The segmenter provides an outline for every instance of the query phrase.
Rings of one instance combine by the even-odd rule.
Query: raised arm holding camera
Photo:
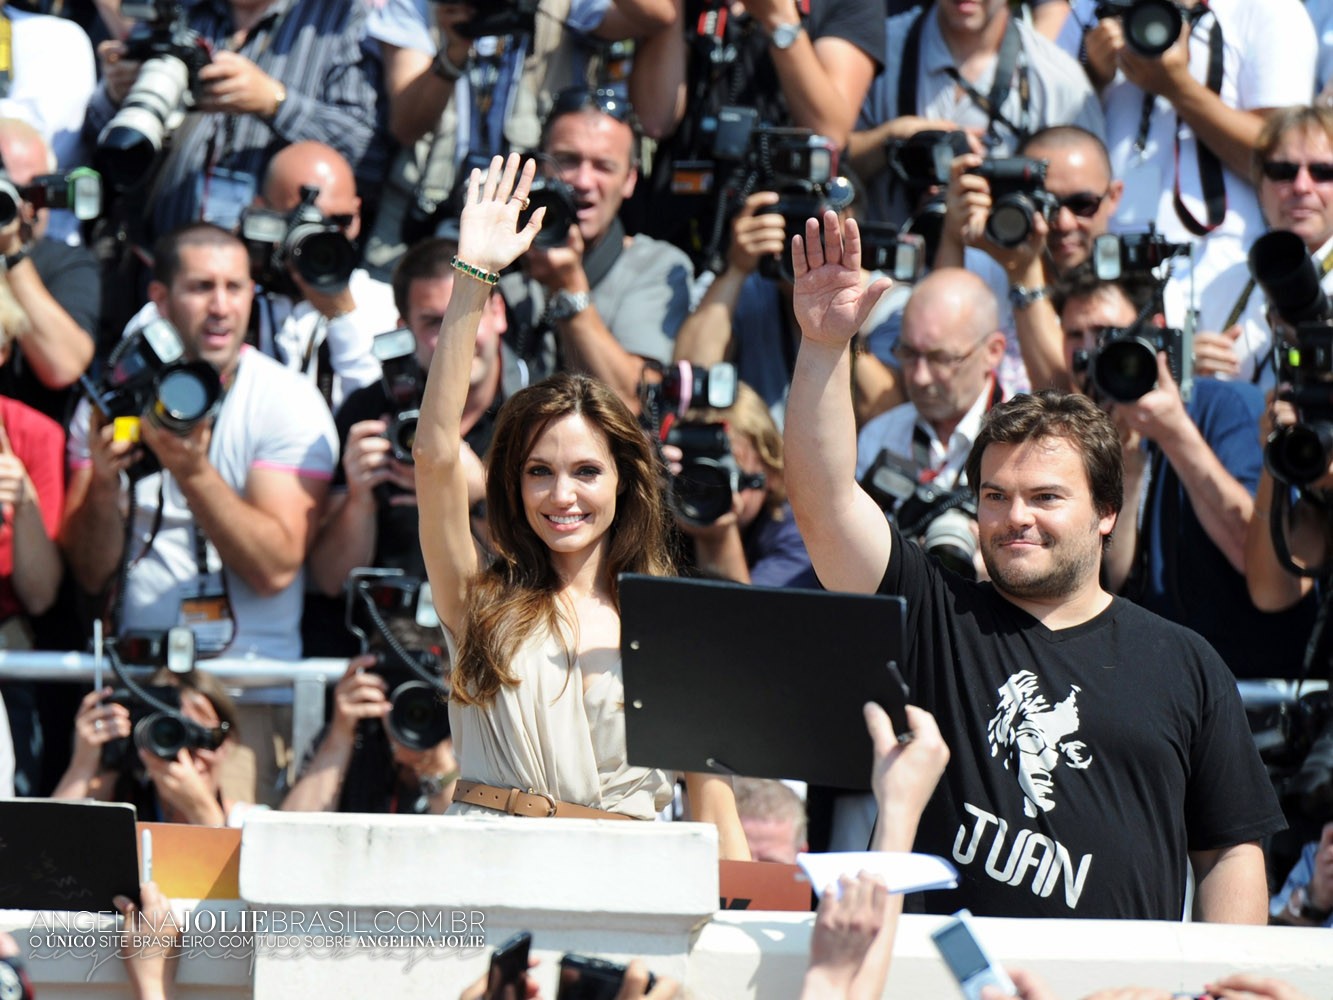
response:
[[[904,675],[916,702],[936,715],[954,756],[921,822],[916,846],[952,857],[961,872],[958,892],[929,894],[925,906],[947,912],[961,904],[988,915],[1107,916],[1177,920],[1182,915],[1186,864],[1193,866],[1198,883],[1194,911],[1203,920],[1261,923],[1265,919],[1266,878],[1258,839],[1284,825],[1247,727],[1233,677],[1200,638],[1104,591],[1098,581],[1105,539],[1114,530],[1122,499],[1121,444],[1111,420],[1088,399],[1051,392],[1018,396],[990,411],[968,459],[969,478],[978,492],[979,543],[991,582],[980,585],[940,570],[903,539],[855,480],[854,423],[847,391],[848,342],[885,285],[860,289],[858,228],[827,213],[795,241],[796,309],[804,333],[789,403],[788,484],[797,519],[823,584],[844,590],[900,594],[908,598]],[[1023,852],[1034,839],[1048,855],[1070,859],[1029,878]],[[1147,811],[1133,817],[1124,811],[1133,798]],[[1013,860],[1008,871],[986,858]]]

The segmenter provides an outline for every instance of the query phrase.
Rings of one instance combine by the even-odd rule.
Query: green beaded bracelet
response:
[[[451,266],[460,272],[490,285],[494,285],[498,282],[500,275],[496,272],[490,272],[461,260],[458,256],[454,256],[451,261]]]

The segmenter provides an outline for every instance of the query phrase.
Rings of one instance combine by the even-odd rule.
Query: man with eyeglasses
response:
[[[985,412],[1007,395],[995,374],[1004,352],[1005,339],[997,324],[997,303],[987,285],[975,275],[959,268],[937,269],[916,285],[903,313],[902,332],[892,351],[900,365],[908,401],[868,421],[858,434],[856,474],[860,481],[884,451],[912,464],[920,482],[930,482],[951,491],[966,486],[964,466]]]
[[[1296,677],[1315,611],[1311,598],[1278,613],[1261,613],[1251,601],[1246,582],[1245,535],[1253,515],[1263,461],[1256,429],[1264,403],[1262,394],[1251,384],[1195,378],[1189,399],[1183,399],[1163,353],[1158,353],[1156,385],[1134,401],[1114,402],[1084,372],[1075,372],[1076,352],[1095,352],[1106,329],[1131,329],[1141,317],[1153,323],[1153,290],[1142,283],[1100,281],[1088,267],[1080,267],[1055,286],[1053,294],[1065,335],[1065,364],[1078,388],[1103,404],[1121,433],[1125,505],[1102,564],[1105,588],[1204,636],[1238,678]]]
[[[646,362],[669,363],[676,334],[687,314],[693,269],[688,257],[673,245],[643,235],[627,236],[619,211],[638,181],[638,138],[629,104],[612,92],[578,87],[560,92],[544,125],[541,150],[547,173],[567,185],[573,198],[574,219],[558,245],[534,245],[521,259],[521,273],[506,274],[498,284],[512,313],[511,342],[536,379],[557,370],[583,371],[602,379],[637,413],[638,385]],[[562,234],[543,232],[541,243]],[[548,211],[546,228],[555,224],[552,211]]]

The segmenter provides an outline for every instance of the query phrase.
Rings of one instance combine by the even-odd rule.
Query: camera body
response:
[[[146,703],[127,688],[118,688],[106,699],[107,703],[121,704],[129,709],[132,737],[109,741],[102,748],[101,767],[106,770],[136,769],[140,763],[135,751],[140,750],[164,760],[176,760],[181,750],[217,749],[225,738],[227,730],[225,724],[217,729],[210,729],[195,722],[181,713],[180,688],[171,685],[147,686],[145,691],[174,710],[169,713]]]
[[[425,387],[425,375],[417,359],[415,334],[408,328],[399,329],[376,335],[372,343],[372,355],[381,363],[381,381],[393,409],[386,434],[390,442],[394,458],[406,464],[414,464],[412,451],[419,419],[419,410]]]
[[[915,464],[885,449],[881,449],[859,484],[895,522],[906,539],[920,540],[921,547],[936,558],[947,568],[969,579],[976,579],[974,559],[978,546],[972,527],[977,511],[976,500],[972,490],[966,486],[948,490],[934,482],[921,482],[919,471]]]
[[[985,233],[992,242],[1001,247],[1017,247],[1029,238],[1036,215],[1050,216],[1056,206],[1056,199],[1044,188],[1048,161],[1023,157],[992,157],[968,171],[988,181],[993,205],[985,224]]]
[[[184,437],[215,413],[223,391],[218,371],[211,363],[202,360],[184,361],[184,347],[175,328],[166,319],[156,318],[120,342],[112,352],[99,383],[94,384],[84,375],[80,381],[91,401],[107,419],[115,422],[117,437],[138,441],[140,419],[147,418],[157,426]],[[133,480],[152,473],[160,466],[148,450],[128,472]]]
[[[462,37],[474,39],[493,35],[498,36],[530,35],[534,32],[536,14],[541,0],[491,0],[486,5],[476,4],[477,13],[470,19],[457,25],[454,30]]]
[[[524,227],[538,208],[545,207],[546,211],[541,229],[533,241],[533,246],[545,249],[563,246],[568,242],[569,228],[577,223],[577,208],[575,195],[571,187],[558,177],[545,175],[534,178],[528,195],[529,205],[519,216],[518,225],[520,229]]]
[[[102,208],[101,177],[96,171],[86,167],[79,167],[66,172],[36,176],[27,185],[18,185],[0,168],[0,226],[7,226],[17,218],[22,204],[26,203],[38,210],[45,208],[70,209],[77,220],[86,221],[99,217]]]
[[[428,583],[394,570],[364,567],[353,570],[346,585],[345,626],[360,639],[363,650],[376,653],[375,671],[386,681],[391,708],[383,723],[390,737],[411,750],[429,750],[450,736],[447,702],[448,691],[442,676],[444,660],[432,637],[438,634],[439,621],[435,614]]]
[[[667,422],[663,443],[681,448],[681,471],[671,477],[671,502],[676,514],[688,523],[703,526],[713,524],[732,509],[734,495],[740,491],[742,476],[732,451],[726,424],[671,420]]]
[[[1108,328],[1099,335],[1097,347],[1089,351],[1076,351],[1073,360],[1074,373],[1087,375],[1096,391],[1092,393],[1120,403],[1132,403],[1157,386],[1157,352],[1165,352],[1172,377],[1176,382],[1183,400],[1188,401],[1192,395],[1193,375],[1186,334],[1178,328],[1158,327],[1149,320],[1142,320],[1127,328]]]
[[[1101,0],[1094,9],[1094,16],[1099,19],[1119,16],[1122,20],[1124,39],[1129,48],[1140,55],[1159,58],[1179,37],[1183,24],[1183,16],[1179,7],[1171,0]]]
[[[288,273],[288,264],[314,289],[325,294],[338,294],[346,288],[357,263],[357,252],[340,225],[330,219],[315,205],[321,189],[311,185],[302,185],[301,201],[290,213],[284,214],[267,209],[249,208],[242,214],[241,237],[249,251],[252,278],[267,289],[290,294],[297,291]]]
[[[949,181],[953,158],[971,151],[967,134],[961,131],[923,130],[905,139],[889,141],[886,145],[887,170],[905,193],[909,214],[901,232],[914,234],[924,239],[924,252],[927,265],[934,260],[941,239],[946,206],[945,190]]]
[[[869,270],[882,272],[898,283],[912,283],[919,279],[925,270],[927,258],[926,241],[921,235],[900,232],[896,227],[882,223],[867,222],[860,225],[862,241],[862,266]]]
[[[1123,278],[1150,280],[1157,280],[1157,268],[1175,258],[1190,255],[1191,245],[1169,242],[1151,227],[1147,232],[1130,234],[1102,234],[1094,239],[1092,257],[1094,272],[1102,281],[1117,281]]]
[[[1296,328],[1296,345],[1285,344],[1279,351],[1279,379],[1278,398],[1292,403],[1298,415],[1297,423],[1279,428],[1270,435],[1264,450],[1265,465],[1276,480],[1295,486],[1307,486],[1324,476],[1333,460],[1333,322],[1301,323]]]
[[[186,10],[179,0],[152,0],[146,3],[123,3],[121,14],[138,21],[125,40],[125,59],[142,63],[139,74],[117,113],[98,136],[96,159],[100,172],[118,188],[129,188],[146,179],[167,137],[179,123],[187,96],[195,90],[199,71],[211,61],[211,48],[206,38],[188,27]]]

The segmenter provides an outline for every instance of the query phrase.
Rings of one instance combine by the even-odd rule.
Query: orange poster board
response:
[[[174,899],[239,899],[239,862],[241,833],[239,829],[195,826],[184,824],[141,822],[137,824],[139,834],[140,871],[143,872],[143,831],[150,831],[152,839],[152,878],[167,897]]]
[[[728,861],[719,861],[721,910],[744,910],[809,912],[811,908],[811,885],[797,865],[766,862]]]

